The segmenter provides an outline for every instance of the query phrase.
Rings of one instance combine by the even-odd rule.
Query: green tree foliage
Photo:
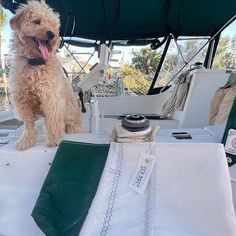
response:
[[[183,52],[184,51],[183,55],[185,59],[185,60],[189,60],[197,51],[200,47],[199,42],[198,40],[189,40],[184,43],[184,48]]]
[[[132,59],[132,64],[135,68],[139,70],[143,73],[148,75],[151,74],[155,73],[156,68],[160,60],[161,55],[159,51],[152,50],[151,48],[142,48],[141,50],[137,51],[132,51],[133,58]]]
[[[161,55],[161,50],[153,50],[150,48],[143,48],[138,51],[132,51],[132,61],[131,68],[134,68],[140,71],[138,72],[143,74],[142,77],[145,77],[150,79],[148,81],[150,85],[151,84],[150,80],[152,80],[154,76],[155,72],[160,61]],[[174,50],[170,50],[170,54],[169,52],[166,57],[160,74],[159,75],[158,82],[158,86],[161,86],[167,83],[166,79],[168,74],[170,74],[172,70],[176,67],[178,60],[178,55]]]
[[[120,76],[123,81],[124,87],[128,88],[137,94],[146,94],[149,88],[156,69],[159,63],[161,55],[160,50],[155,51],[149,48],[143,48],[139,50],[132,51],[132,62],[130,65],[126,64],[120,68],[121,72]],[[227,36],[223,36],[220,41],[218,47],[213,66],[213,68],[221,69],[224,68],[228,68],[236,63],[236,36],[232,37]],[[184,65],[184,63],[177,52],[176,47],[173,43],[167,54],[163,65],[157,81],[157,86],[162,86],[166,84],[170,74],[174,71],[177,66]],[[181,41],[178,43],[184,57],[188,61],[201,47],[206,41],[194,40],[187,41]],[[197,62],[204,62],[207,47],[204,48],[194,60],[191,61],[190,64]]]
[[[162,66],[162,68],[159,74],[156,86],[163,86],[167,83],[168,77],[173,71],[176,67],[178,63],[178,58],[179,60],[178,54],[176,52],[172,52],[168,54],[167,54],[164,62]]]
[[[221,69],[228,68],[233,64],[235,63],[236,49],[236,36],[232,37],[224,36],[225,37],[221,37],[217,50],[215,57],[214,63],[213,64],[213,68]]]
[[[7,14],[6,13],[0,5],[0,44],[2,40],[2,33],[3,27],[7,17]]]
[[[136,69],[130,65],[126,64],[125,64],[120,67],[120,76],[122,80],[123,84],[123,87],[128,89],[138,95],[147,94],[149,88],[151,84],[151,82],[144,73],[143,74],[140,70]]]

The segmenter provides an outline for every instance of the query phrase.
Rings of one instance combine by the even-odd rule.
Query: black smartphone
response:
[[[174,138],[179,139],[192,139],[192,137],[189,133],[185,132],[173,132],[172,135]]]

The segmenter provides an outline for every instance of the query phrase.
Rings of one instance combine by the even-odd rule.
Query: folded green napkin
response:
[[[58,149],[51,167],[43,185],[32,213],[32,216],[39,227],[47,236],[78,236],[79,233],[96,192],[104,167],[110,145],[81,143],[67,141],[63,141],[60,145]]]

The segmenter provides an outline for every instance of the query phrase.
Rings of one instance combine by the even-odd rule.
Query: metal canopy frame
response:
[[[229,19],[215,34],[211,36],[205,44],[187,61],[184,59],[180,49],[178,46],[177,42],[177,38],[176,38],[172,35],[170,35],[167,41],[161,58],[159,63],[151,85],[149,90],[147,94],[150,95],[155,93],[154,88],[155,85],[166,55],[171,39],[175,40],[175,42],[179,51],[182,56],[183,60],[185,63],[180,69],[167,83],[159,92],[160,92],[164,91],[167,87],[180,73],[199,53],[208,43],[208,46],[207,53],[205,58],[204,65],[207,68],[211,68],[219,42],[220,38],[221,32],[227,27],[235,20],[236,20],[236,15],[235,15]]]

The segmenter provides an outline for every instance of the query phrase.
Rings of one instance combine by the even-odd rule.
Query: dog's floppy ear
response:
[[[20,11],[16,12],[15,16],[10,20],[10,25],[12,30],[14,31],[18,31],[20,29],[22,21],[25,19],[26,20],[30,20],[33,16],[34,12],[32,10],[24,9],[20,9]]]
[[[18,31],[20,28],[21,22],[24,14],[23,13],[23,12],[16,14],[10,21],[10,26],[13,31]]]

